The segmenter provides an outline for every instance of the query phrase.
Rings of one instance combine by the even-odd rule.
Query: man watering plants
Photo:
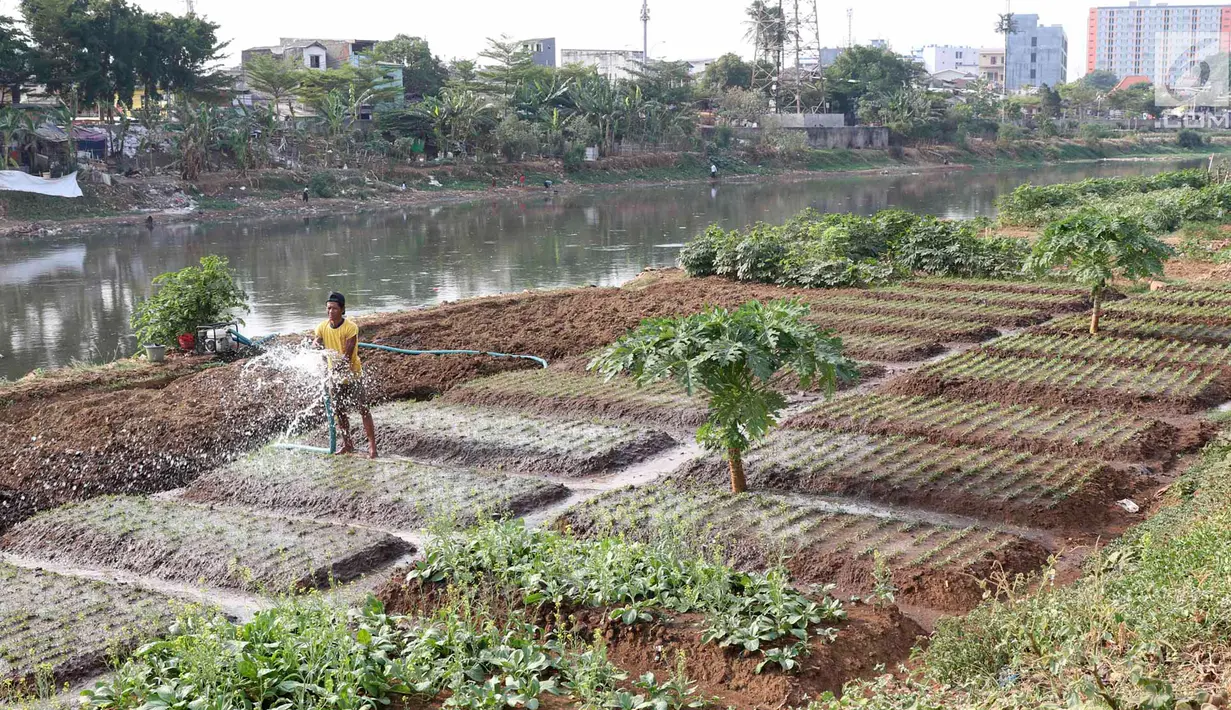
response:
[[[315,340],[317,347],[324,348],[328,366],[329,390],[338,424],[342,434],[342,446],[337,453],[342,454],[353,453],[355,449],[349,422],[349,412],[356,409],[361,416],[368,441],[370,457],[375,459],[377,455],[374,421],[368,407],[362,377],[362,367],[358,352],[359,328],[354,321],[345,317],[345,295],[335,292],[329,295],[327,303],[328,318],[315,329]]]

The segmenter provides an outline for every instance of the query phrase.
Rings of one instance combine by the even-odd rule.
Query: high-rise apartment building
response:
[[[1018,90],[1024,87],[1056,86],[1067,82],[1068,50],[1067,35],[1062,25],[1043,26],[1039,24],[1039,16],[1034,14],[1015,15],[1016,29],[1009,37],[1008,54],[1006,64],[1006,82],[1009,90]]]
[[[1152,5],[1150,0],[1138,0],[1125,6],[1091,8],[1089,13],[1087,47],[1087,71],[1103,70],[1113,72],[1119,77],[1144,76],[1156,83],[1162,78],[1174,80],[1190,70],[1198,62],[1217,53],[1231,51],[1231,5]]]

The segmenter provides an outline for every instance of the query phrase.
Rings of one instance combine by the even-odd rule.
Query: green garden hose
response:
[[[396,348],[388,346],[360,342],[357,347],[385,351],[394,353],[414,356],[429,355],[475,355],[502,358],[527,359],[535,362],[545,369],[548,368],[548,362],[543,358],[531,355],[522,355],[470,350],[411,350]]]

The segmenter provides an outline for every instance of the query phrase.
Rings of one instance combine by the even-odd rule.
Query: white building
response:
[[[625,79],[630,77],[630,69],[637,69],[643,66],[645,61],[645,54],[639,50],[599,50],[577,49],[560,49],[561,65],[579,64],[585,66],[595,67],[600,75],[604,76],[611,80]]]
[[[934,75],[943,72],[957,71],[963,73],[978,74],[980,49],[976,47],[943,45],[928,45],[912,51],[912,58],[923,64],[929,74]]]

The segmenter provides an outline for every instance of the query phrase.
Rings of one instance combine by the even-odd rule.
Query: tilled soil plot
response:
[[[787,428],[816,429],[878,435],[906,435],[924,438],[935,443],[998,448],[1064,457],[1089,458],[1139,463],[1170,460],[1179,450],[1179,430],[1167,422],[1106,411],[1006,405],[999,403],[952,399],[885,395],[863,395],[844,398],[821,404],[784,423]]]
[[[1050,551],[1035,541],[984,527],[922,520],[900,513],[865,510],[808,497],[757,492],[738,496],[710,486],[680,486],[668,483],[610,492],[569,509],[554,524],[577,535],[605,536],[614,534],[647,541],[663,536],[679,536],[682,543],[704,550],[716,546],[739,569],[764,570],[781,562],[799,584],[837,584],[840,596],[870,594],[874,587],[874,552],[882,554],[902,603],[954,612],[968,611],[983,599],[979,581],[998,567],[1011,574],[1032,572],[1045,562]]]
[[[1100,320],[1100,333],[1107,337],[1161,339],[1225,346],[1231,344],[1231,326],[1223,326],[1168,322],[1163,320],[1136,318],[1119,318],[1112,314]],[[1084,315],[1059,318],[1031,329],[1035,333],[1089,336],[1090,318]]]
[[[975,350],[929,366],[889,383],[883,390],[887,393],[930,397],[941,395],[968,400],[981,400],[1015,404],[1057,405],[1113,409],[1157,415],[1161,413],[1194,414],[1227,400],[1227,390],[1220,384],[1218,374],[1179,367],[1156,366],[1132,367],[1087,360],[996,357]]]
[[[573,418],[533,416],[514,412],[431,402],[427,403],[395,403],[378,408],[372,414],[380,423],[378,445],[383,451],[417,459],[478,466],[488,469],[510,469],[525,473],[580,477],[627,467],[674,446],[676,442],[666,433],[617,423]]]
[[[698,697],[713,699],[716,707],[735,707],[753,710],[774,710],[803,703],[826,692],[839,693],[848,681],[875,675],[879,668],[893,666],[905,660],[924,629],[892,607],[878,608],[855,602],[846,602],[848,618],[835,626],[837,637],[828,643],[814,634],[796,672],[786,673],[771,667],[757,674],[760,654],[746,654],[702,640],[707,627],[703,615],[673,613],[668,610],[650,609],[655,620],[628,626],[612,619],[612,610],[604,608],[556,608],[549,605],[538,607],[539,622],[555,627],[562,618],[570,625],[569,632],[577,638],[592,639],[597,635],[603,638],[609,660],[634,679],[649,671],[661,679],[671,677],[681,656]],[[405,584],[398,574],[376,593],[390,613],[406,615],[431,614],[441,608],[447,591],[440,585]]]
[[[1029,333],[1001,339],[984,345],[981,352],[993,355],[1012,357],[1032,357],[1046,359],[1065,357],[1106,362],[1131,367],[1146,367],[1156,365],[1176,366],[1195,370],[1216,372],[1223,386],[1231,387],[1231,349],[1226,346],[1171,340],[1101,337],[1092,339],[1088,333],[1080,335],[1054,335]]]
[[[1057,458],[999,450],[944,446],[921,439],[871,436],[786,428],[771,435],[745,455],[749,487],[756,489],[858,498],[992,520],[1008,520],[1025,525],[1081,530],[1107,523],[1115,514],[1114,502],[1135,490],[1127,475],[1100,462]],[[722,486],[728,479],[727,463],[711,455],[684,466],[678,474],[680,481],[707,486]]]
[[[0,563],[0,701],[8,694],[33,689],[34,675],[47,667],[57,682],[69,683],[101,671],[114,654],[126,652],[164,632],[176,616],[170,598],[128,585],[106,584]]]
[[[564,486],[544,481],[455,468],[439,468],[397,459],[370,460],[355,456],[324,456],[312,453],[266,448],[198,478],[182,495],[182,500],[278,512],[342,523],[354,523],[391,530],[408,530],[423,527],[438,517],[447,517],[462,525],[471,525],[481,517],[520,516],[566,497],[569,492]]]
[[[0,539],[0,551],[28,558],[98,570],[115,569],[172,581],[202,583],[215,587],[276,592],[328,586],[332,581],[346,582],[413,550],[411,544],[387,534],[364,529],[263,517],[252,513],[214,509],[180,503],[132,497],[103,497],[42,513],[14,527]]]

